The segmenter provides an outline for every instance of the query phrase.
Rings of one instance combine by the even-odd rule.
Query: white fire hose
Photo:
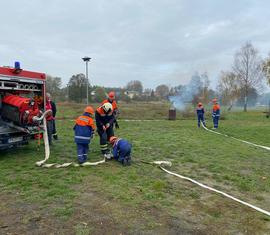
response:
[[[177,174],[173,172],[169,171],[163,167],[164,165],[169,167],[173,164],[172,163],[168,161],[157,161],[149,162],[141,161],[141,162],[154,165],[158,165],[161,169],[167,173],[186,180],[191,182],[201,187],[217,193],[240,203],[253,209],[266,215],[270,216],[270,212],[267,211],[258,207],[236,198],[226,193],[216,189],[210,187],[190,178]],[[82,164],[79,164],[72,162],[60,164],[56,163],[46,164],[44,163],[49,159],[50,151],[48,139],[47,127],[46,122],[45,115],[43,115],[44,131],[44,135],[45,155],[45,159],[40,161],[36,162],[36,166],[48,168],[52,167],[57,168],[62,168],[70,166],[76,166],[74,167],[83,166],[95,166],[99,164],[105,163],[105,157],[103,160],[96,162],[86,162]],[[216,132],[215,133],[223,135],[223,134]],[[212,131],[208,129],[204,126],[207,130]]]
[[[100,164],[105,163],[105,157],[103,160],[95,162],[84,162],[83,164],[79,164],[74,162],[64,163],[63,164],[55,163],[45,164],[45,163],[49,158],[50,154],[50,150],[48,138],[47,127],[46,118],[45,118],[47,114],[51,112],[51,110],[47,110],[40,118],[35,118],[35,121],[42,121],[43,119],[44,133],[43,137],[44,141],[45,151],[45,156],[44,160],[39,161],[35,163],[36,165],[37,166],[47,168],[52,168],[50,167],[59,168],[64,168],[70,166],[76,166],[74,167],[83,166],[95,166]]]
[[[160,169],[161,169],[167,173],[169,174],[177,177],[188,181],[193,183],[201,187],[209,190],[222,195],[235,201],[239,203],[249,207],[253,209],[266,215],[270,216],[270,212],[265,210],[246,202],[232,196],[226,193],[208,186],[201,183],[195,180],[190,178],[170,171],[164,168],[164,166],[171,166],[172,164],[171,162],[167,161],[159,161],[149,162],[141,161],[141,162],[154,165],[158,165]]]
[[[269,151],[270,151],[270,147],[265,146],[256,144],[254,143],[243,140],[230,136],[229,136],[225,134],[219,133],[219,132],[208,129],[201,121],[201,123],[204,129],[210,132],[220,135],[231,138],[238,141],[251,145],[257,147],[265,149]]]

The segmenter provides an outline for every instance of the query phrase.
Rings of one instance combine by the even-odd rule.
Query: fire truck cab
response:
[[[42,127],[39,119],[45,111],[45,86],[46,76],[44,73],[22,70],[19,62],[15,62],[15,67],[0,67],[0,150],[14,147],[19,145],[28,143],[29,139],[41,131]]]

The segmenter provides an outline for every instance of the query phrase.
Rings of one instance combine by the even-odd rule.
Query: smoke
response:
[[[185,106],[185,105],[182,101],[182,100],[181,96],[170,96],[168,97],[171,103],[173,108],[175,108],[179,110],[184,110]]]
[[[191,103],[194,97],[200,93],[202,86],[203,88],[203,84],[200,74],[199,76],[197,72],[195,75],[193,75],[190,81],[187,85],[183,86],[181,86],[181,85],[176,88],[176,95],[174,96],[169,96],[169,99],[172,104],[173,107],[179,110],[184,110],[187,104]]]

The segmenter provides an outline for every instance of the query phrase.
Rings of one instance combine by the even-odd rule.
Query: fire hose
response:
[[[159,167],[160,169],[169,174],[177,177],[188,181],[201,187],[222,195],[241,204],[251,208],[268,216],[270,216],[270,212],[253,205],[237,198],[229,194],[211,187],[210,187],[195,180],[185,176],[172,172],[164,168],[164,166],[169,166],[169,168],[172,164],[171,162],[167,161],[155,161],[151,162],[141,161],[143,163],[160,166]]]
[[[230,136],[226,134],[223,134],[219,132],[208,129],[203,123],[201,123],[204,129],[212,133],[213,133],[227,137],[231,138],[238,141],[251,145],[257,147],[265,149],[269,151],[270,151],[270,147],[265,146],[256,144],[254,143],[243,140]]]
[[[158,165],[160,169],[169,174],[188,181],[193,183],[201,187],[217,193],[222,195],[235,201],[241,204],[249,207],[253,209],[266,215],[270,216],[270,212],[265,210],[246,202],[232,196],[226,193],[208,186],[201,183],[188,177],[183,176],[179,174],[169,171],[163,167],[164,165],[169,166],[173,165],[172,164],[172,163],[168,161],[156,161],[150,162],[142,161],[140,162],[154,165]],[[45,159],[40,161],[36,162],[36,166],[48,168],[53,167],[58,168],[62,168],[70,166],[87,166],[91,165],[91,166],[100,164],[105,163],[105,157],[103,160],[96,162],[86,162],[82,164],[79,164],[72,162],[60,164],[56,163],[46,164],[44,163],[49,159],[50,151],[48,139],[47,127],[46,123],[46,119],[44,120],[46,116],[46,114],[44,114],[42,120],[43,118],[44,128],[44,135],[45,155]],[[215,133],[223,135],[223,134],[216,132]],[[207,130],[212,131],[208,129],[203,125]]]
[[[43,119],[44,133],[43,137],[44,141],[45,151],[45,156],[44,160],[39,161],[35,163],[36,165],[37,166],[47,168],[52,168],[50,167],[59,168],[64,168],[70,166],[78,167],[79,166],[95,166],[100,164],[105,163],[105,157],[103,160],[95,162],[84,162],[83,164],[79,164],[74,162],[62,163],[63,164],[55,163],[47,163],[45,162],[49,159],[50,153],[50,149],[49,145],[47,127],[46,118],[47,114],[51,112],[51,110],[47,110],[40,118],[35,118],[35,121],[42,121]]]

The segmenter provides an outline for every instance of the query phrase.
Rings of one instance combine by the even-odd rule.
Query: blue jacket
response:
[[[130,156],[131,152],[131,147],[132,147],[130,143],[127,140],[123,139],[119,139],[121,138],[117,139],[113,147],[113,155],[115,159],[119,159],[118,158],[121,160],[128,156]]]
[[[220,115],[220,106],[218,104],[214,104],[213,106],[212,113],[212,117],[219,117]]]
[[[196,112],[197,110],[197,116],[203,116],[204,114],[204,108],[202,107],[197,107]]]
[[[73,129],[74,129],[74,135],[75,133],[74,139],[75,143],[82,144],[89,144],[94,132],[95,127],[94,124],[93,120],[89,114],[90,113],[84,113],[84,114],[76,119],[76,123]]]

